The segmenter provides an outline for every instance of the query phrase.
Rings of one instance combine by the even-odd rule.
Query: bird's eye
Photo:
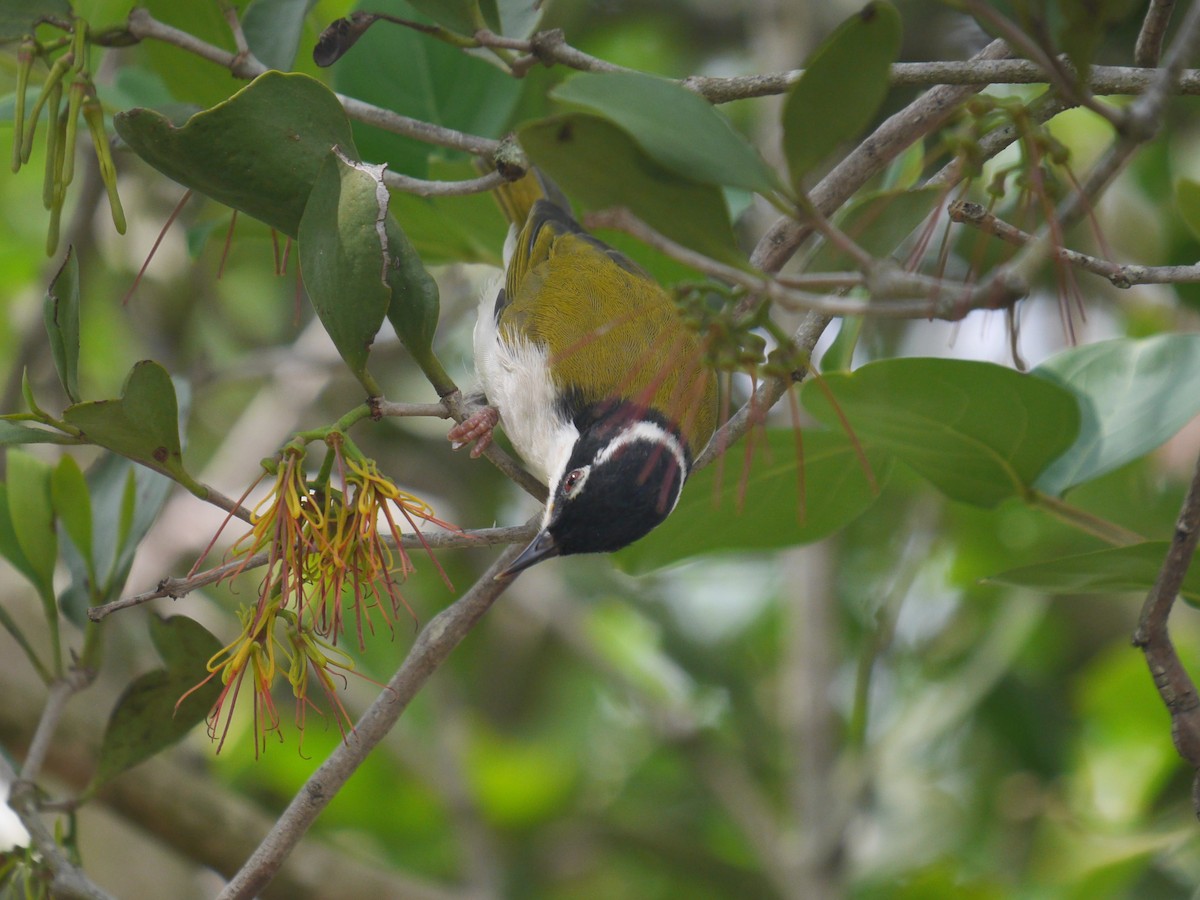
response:
[[[564,478],[562,484],[562,490],[565,495],[569,495],[584,481],[585,470],[581,468],[570,471]]]

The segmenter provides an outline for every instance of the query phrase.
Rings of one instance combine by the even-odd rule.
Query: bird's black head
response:
[[[660,415],[630,402],[598,407],[579,417],[580,433],[562,473],[551,487],[551,499],[541,533],[502,575],[509,576],[551,556],[617,551],[644,536],[663,521],[674,508],[691,464],[689,449],[674,428]]]

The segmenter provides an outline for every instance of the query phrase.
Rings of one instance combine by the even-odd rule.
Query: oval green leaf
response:
[[[314,307],[344,361],[374,397],[380,392],[366,370],[370,347],[387,312],[390,296],[387,280],[387,223],[388,193],[382,182],[383,167],[357,163],[336,147],[326,157],[305,208],[297,239],[303,282]]]
[[[722,462],[699,471],[690,479],[678,505],[669,518],[645,538],[614,555],[617,565],[628,572],[643,573],[703,554],[739,551],[763,551],[812,542],[836,532],[871,507],[879,493],[867,477],[858,453],[844,433],[804,430],[799,447],[796,433],[789,429],[769,430],[765,444],[757,447],[748,473],[742,472],[743,458],[736,452],[729,453]],[[864,448],[877,486],[882,484],[890,469],[890,457],[877,446]],[[797,478],[802,463],[804,478],[803,496]]]
[[[495,65],[412,29],[380,23],[368,31],[332,69],[333,87],[341,93],[418,120],[476,135],[500,138],[510,127],[513,113],[530,79],[516,80]],[[429,159],[442,153],[425,142],[355,122],[353,132],[361,158],[387,164],[391,170],[422,178],[428,177]],[[395,0],[378,0],[366,8],[408,19],[420,19],[411,5]],[[438,9],[450,10],[441,0],[428,0],[429,14],[454,31],[457,26],[436,14]]]
[[[1011,569],[988,578],[987,582],[1034,589],[1050,594],[1072,595],[1085,593],[1147,591],[1153,586],[1170,546],[1168,541],[1149,541],[1128,546],[1118,547],[1061,557],[1043,562]],[[1179,593],[1191,604],[1200,606],[1200,565],[1194,559]]]
[[[180,702],[180,698],[208,676],[206,663],[221,647],[220,642],[199,624],[181,615],[162,620],[152,620],[151,635],[167,666],[138,676],[121,694],[110,717],[100,749],[96,770],[89,793],[125,770],[173,745],[204,719],[222,689],[219,678],[212,678]]]
[[[165,369],[153,360],[144,360],[135,365],[128,376],[118,399],[80,403],[67,408],[63,414],[65,421],[81,430],[87,440],[186,483],[191,481],[183,467],[178,424],[178,408],[174,386]]]
[[[1200,412],[1200,334],[1168,334],[1141,340],[1118,339],[1066,350],[1037,367],[1033,373],[1071,391],[1078,399],[1081,412],[1080,433],[1071,448],[1040,475],[1035,486],[1046,493],[1058,495],[1077,485],[1104,474],[1160,446]]]
[[[114,127],[127,144],[146,162],[180,184],[257,218],[287,235],[296,238],[308,196],[331,147],[337,145],[357,159],[349,122],[335,95],[321,83],[305,75],[267,72],[224,102],[193,116],[179,128],[162,115],[149,109],[133,109],[114,116]]]
[[[73,457],[64,455],[51,473],[51,493],[54,509],[65,532],[81,555],[89,561],[93,559],[93,524],[90,494],[83,472]]]
[[[721,189],[683,177],[651,160],[624,131],[604,119],[586,114],[569,114],[528,123],[519,132],[520,141],[530,158],[547,172],[566,192],[590,209],[626,206],[648,225],[677,242],[723,262],[744,267],[746,261],[738,249]]]
[[[80,344],[80,296],[78,263],[73,247],[69,247],[63,262],[47,290],[43,303],[43,316],[54,364],[64,389],[71,402],[79,402],[78,367]]]
[[[903,241],[928,217],[944,198],[945,192],[938,188],[923,188],[914,190],[898,190],[873,193],[856,200],[838,220],[838,227],[873,257],[882,258],[893,254]],[[831,272],[857,269],[857,262],[842,250],[828,242],[823,242],[804,266],[807,272]]]
[[[242,17],[242,28],[251,52],[270,69],[286,71],[293,68],[304,29],[305,18],[317,0],[252,0]]]
[[[1195,239],[1200,240],[1200,182],[1187,178],[1181,178],[1176,182],[1175,197],[1176,207],[1185,224]]]
[[[73,437],[62,433],[39,428],[34,428],[15,422],[0,420],[0,446],[19,444],[38,443],[71,444],[78,443]]]
[[[697,94],[668,79],[634,72],[580,73],[553,90],[551,96],[572,107],[601,117],[625,131],[646,155],[677,175],[704,183],[737,187],[764,194],[785,190],[782,182],[757,151],[731,124],[728,119]]]
[[[890,66],[898,56],[902,34],[900,16],[894,6],[882,0],[873,0],[839,26],[811,56],[801,77],[787,93],[782,113],[783,147],[794,186],[799,192],[805,175],[841,143],[855,137],[871,122],[888,91]]]
[[[907,358],[872,362],[851,373],[831,373],[804,385],[801,396],[807,409],[822,422],[840,428],[840,420],[825,392],[831,393],[860,441],[892,452],[951,498],[989,508],[1010,496],[1031,490],[1039,474],[1075,440],[1079,430],[1079,407],[1072,393],[1043,379],[984,362],[941,359]]]
[[[51,493],[51,466],[26,452],[11,447],[6,457],[7,493],[7,509],[12,533],[42,596],[53,595],[53,577],[57,556],[57,542]]]

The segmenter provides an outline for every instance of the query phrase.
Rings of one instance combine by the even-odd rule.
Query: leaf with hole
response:
[[[79,429],[87,440],[166,474],[183,483],[191,482],[183,466],[178,424],[179,416],[175,388],[165,369],[153,360],[144,360],[135,365],[126,380],[120,398],[76,404],[66,409],[63,414],[65,421]]]

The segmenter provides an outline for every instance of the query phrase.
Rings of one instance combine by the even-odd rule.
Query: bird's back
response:
[[[567,212],[548,200],[536,201],[513,249],[506,276],[504,297],[496,311],[500,332],[508,337],[519,336],[547,347],[558,383],[589,386],[567,394],[574,415],[597,403],[614,399],[628,400],[657,410],[678,426],[693,453],[698,453],[711,435],[717,421],[715,375],[707,365],[699,337],[682,323],[672,297],[651,277],[621,253],[584,231]],[[554,310],[570,309],[568,316]]]

